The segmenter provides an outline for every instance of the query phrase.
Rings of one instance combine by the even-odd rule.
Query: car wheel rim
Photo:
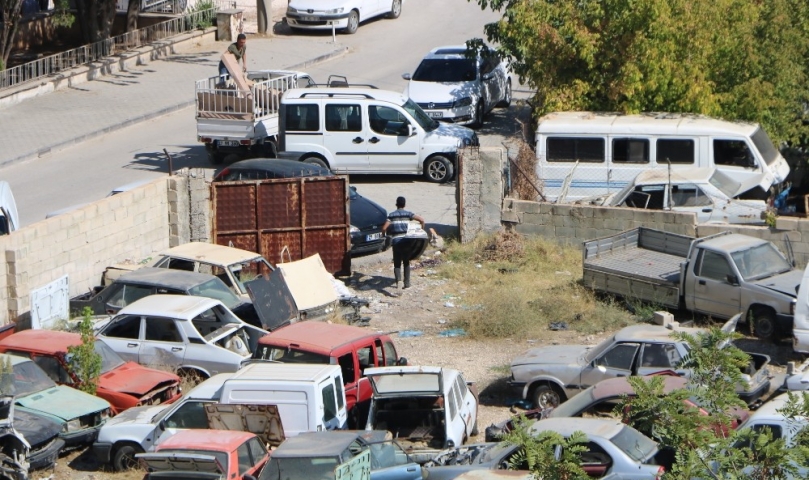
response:
[[[396,0],[393,3],[393,8],[392,8],[394,16],[398,16],[400,14],[401,8],[401,2]]]
[[[442,180],[446,175],[446,169],[444,165],[440,162],[432,162],[429,167],[429,174],[432,179],[437,180]]]
[[[543,392],[537,397],[538,403],[537,408],[543,408],[554,407],[559,404],[559,398],[555,393],[551,392]]]
[[[350,30],[354,30],[357,28],[358,24],[358,18],[355,13],[354,15],[349,16],[349,28]]]
[[[763,338],[767,338],[773,335],[774,330],[771,320],[764,318],[757,321],[755,326],[756,332],[758,336]]]

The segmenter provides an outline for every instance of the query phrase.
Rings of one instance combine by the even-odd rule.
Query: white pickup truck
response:
[[[306,73],[277,70],[262,70],[246,72],[247,84],[244,89],[232,86],[230,81],[226,82],[219,75],[196,81],[195,85],[196,103],[196,120],[198,141],[204,143],[210,161],[215,164],[221,164],[227,156],[236,154],[240,157],[254,156],[274,158],[277,152],[277,138],[279,127],[279,110],[281,97],[286,90],[314,85],[314,81]]]

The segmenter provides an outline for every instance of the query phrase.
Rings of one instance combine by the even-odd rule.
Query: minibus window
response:
[[[756,163],[752,153],[744,140],[713,140],[714,160],[715,165],[734,166],[748,168],[756,168]]]
[[[289,131],[319,131],[319,113],[317,104],[293,104],[286,108],[285,128]]]
[[[694,140],[688,139],[658,139],[656,142],[656,162],[662,165],[666,165],[667,161],[673,164],[694,164],[694,149],[695,144]]]
[[[625,138],[613,139],[612,146],[612,158],[613,162],[623,163],[648,164],[650,159],[649,156],[649,139]]]
[[[548,137],[546,144],[546,151],[547,161],[552,162],[574,162],[578,161],[584,163],[605,163],[605,139],[601,138]]]

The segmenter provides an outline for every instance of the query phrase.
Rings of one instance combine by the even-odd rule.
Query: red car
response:
[[[253,433],[239,431],[195,429],[180,431],[158,446],[154,453],[137,454],[137,458],[145,464],[149,473],[145,476],[145,480],[155,480],[161,478],[185,478],[182,473],[195,473],[204,472],[214,474],[223,479],[242,479],[249,475],[255,478],[269,459],[269,454],[262,441]]]
[[[181,397],[179,378],[176,374],[145,367],[133,362],[125,361],[101,341],[97,339],[94,350],[102,357],[102,367],[96,395],[110,402],[113,414],[117,414],[131,407],[171,403]],[[79,378],[68,369],[69,362],[67,358],[68,347],[82,344],[80,334],[49,330],[25,330],[8,336],[0,340],[0,352],[29,357],[45,371],[56,383],[70,386],[75,388],[79,386]]]

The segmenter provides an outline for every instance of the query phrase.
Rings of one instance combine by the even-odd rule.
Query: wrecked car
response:
[[[30,445],[29,453],[27,459],[31,470],[37,470],[51,468],[55,463],[65,443],[60,436],[62,429],[61,423],[39,414],[33,412],[14,409],[14,429],[21,434]]]
[[[144,478],[150,480],[166,478],[183,478],[194,477],[201,473],[212,474],[204,478],[228,480],[256,477],[269,458],[268,450],[258,437],[252,433],[237,431],[209,430],[204,429],[179,432],[157,447],[154,453],[137,454],[136,458],[145,466],[148,473]]]
[[[288,363],[334,364],[341,367],[350,428],[365,427],[372,388],[363,374],[367,368],[407,364],[407,359],[399,357],[391,338],[387,335],[352,326],[317,322],[299,322],[277,330],[261,338],[250,362],[255,361],[270,361]]]
[[[365,374],[373,388],[366,430],[389,430],[409,454],[419,453],[417,461],[438,450],[463,445],[469,437],[478,434],[477,418],[478,408],[478,397],[476,389],[471,382],[466,382],[460,371],[434,366],[397,366],[389,367],[367,368]]]
[[[428,469],[430,480],[445,480],[454,479],[462,473],[474,470],[512,470],[511,465],[518,460],[521,449],[519,445],[503,442],[489,442],[483,443],[471,444],[445,450],[436,455],[429,461],[423,465]],[[519,463],[519,470],[527,470],[527,464]]]
[[[124,307],[146,296],[158,294],[194,295],[218,299],[239,318],[252,325],[262,327],[251,301],[243,299],[234,294],[220,279],[209,274],[144,267],[122,274],[105,287],[99,286],[88,292],[70,299],[69,307],[74,316],[81,316],[85,307],[90,307],[94,315],[114,315]]]
[[[29,471],[28,459],[30,446],[26,439],[13,427],[15,418],[13,388],[4,381],[3,387],[0,398],[0,476],[5,479],[18,480],[27,480]]]
[[[112,413],[117,414],[130,407],[173,402],[180,397],[180,378],[172,373],[144,367],[135,362],[127,362],[98,339],[95,343],[95,350],[102,362],[96,395],[110,402]],[[69,347],[82,345],[81,336],[75,333],[46,330],[26,330],[14,334],[0,341],[0,353],[7,353],[31,358],[55,383],[80,388],[80,380],[71,367],[71,356],[68,352]]]
[[[635,375],[643,376],[670,370],[687,377],[689,372],[679,368],[679,363],[687,354],[690,348],[687,343],[671,336],[672,331],[685,332],[695,335],[706,330],[672,325],[667,326],[640,324],[625,327],[596,346],[574,345],[554,345],[530,349],[512,361],[510,385],[520,390],[523,398],[529,400],[537,408],[555,407],[572,396],[604,379]],[[742,375],[742,384],[737,387],[738,396],[749,405],[757,404],[770,388],[768,364],[770,358],[764,354],[748,353],[751,362]],[[736,315],[722,327],[723,331],[733,331],[740,316]]]
[[[41,415],[58,422],[61,427],[60,437],[65,441],[65,447],[76,447],[93,441],[98,433],[98,429],[106,422],[110,414],[110,406],[107,401],[67,386],[57,385],[38,365],[28,358],[14,355],[0,354],[0,361],[11,362],[14,375],[14,386],[16,390],[15,403],[17,409]]]
[[[257,346],[258,339],[267,332],[244,322],[235,316],[221,301],[205,297],[173,295],[153,295],[142,298],[125,307],[106,324],[102,325],[97,337],[127,361],[133,361],[146,366],[159,366],[172,369],[182,375],[194,375],[204,379],[221,372],[234,372],[239,369],[243,360],[250,357]]]
[[[428,477],[419,466],[407,455],[399,444],[391,439],[389,433],[384,431],[357,431],[345,430],[341,431],[311,432],[299,434],[286,440],[273,451],[267,465],[260,475],[259,480],[268,480],[287,479],[292,480],[325,479],[335,479],[334,469],[366,451],[370,451],[371,468],[370,479],[420,480]]]

